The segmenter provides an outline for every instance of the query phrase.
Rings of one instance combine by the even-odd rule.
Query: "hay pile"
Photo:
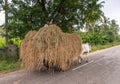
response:
[[[44,66],[51,68],[56,67],[64,71],[69,69],[71,64],[74,60],[79,58],[80,55],[82,50],[81,44],[81,38],[76,34],[71,34],[63,33],[59,27],[55,25],[50,25],[47,27],[39,28],[41,29],[37,32],[38,31],[32,31],[28,32],[28,33],[23,40],[20,49],[20,56],[22,60],[22,66],[23,66],[27,69],[39,70]]]

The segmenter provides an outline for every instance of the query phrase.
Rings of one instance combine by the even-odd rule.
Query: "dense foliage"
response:
[[[99,44],[103,44],[110,43],[114,41],[120,39],[118,38],[119,36],[118,35],[119,27],[116,23],[115,20],[107,20],[107,22],[102,23],[104,24],[99,25],[97,24],[93,27],[94,31],[92,32],[80,32],[80,34],[83,40],[83,43],[89,42],[87,43],[96,44],[94,45]]]
[[[103,2],[98,1],[100,0],[11,0],[13,1],[6,6],[4,6],[4,9],[9,13],[8,16],[8,21],[7,28],[9,32],[9,36],[14,37],[18,37],[23,38],[26,33],[30,30],[37,30],[41,27],[48,21],[54,24],[56,24],[61,27],[64,32],[72,32],[73,28],[73,25],[77,24],[78,28],[82,28],[86,23],[87,25],[93,24],[97,21],[100,20],[103,13],[101,10],[102,5]]]

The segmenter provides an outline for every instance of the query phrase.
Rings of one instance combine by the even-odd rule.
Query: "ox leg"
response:
[[[80,56],[78,60],[78,64],[79,62],[81,65],[83,58]]]
[[[88,64],[88,53],[86,53],[86,61]]]

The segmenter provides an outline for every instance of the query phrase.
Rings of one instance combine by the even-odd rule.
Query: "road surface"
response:
[[[53,74],[44,71],[40,72],[26,72],[23,70],[18,71],[10,73],[3,75],[0,76],[0,84],[120,84],[120,46],[116,46],[114,47],[99,51],[89,54],[89,62],[87,63],[83,62],[82,64],[72,66],[71,69],[65,72],[56,72]]]

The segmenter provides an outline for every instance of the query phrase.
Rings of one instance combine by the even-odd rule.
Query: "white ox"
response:
[[[86,44],[82,44],[83,53],[84,52],[89,53],[91,50],[91,45],[88,44],[90,43],[84,43]]]
[[[82,44],[82,52],[80,56],[79,63],[83,60],[82,59],[81,57],[84,56],[82,55],[86,53],[86,62],[88,62],[88,58],[87,54],[91,51],[91,45],[88,44],[90,43],[84,43],[86,44]]]

